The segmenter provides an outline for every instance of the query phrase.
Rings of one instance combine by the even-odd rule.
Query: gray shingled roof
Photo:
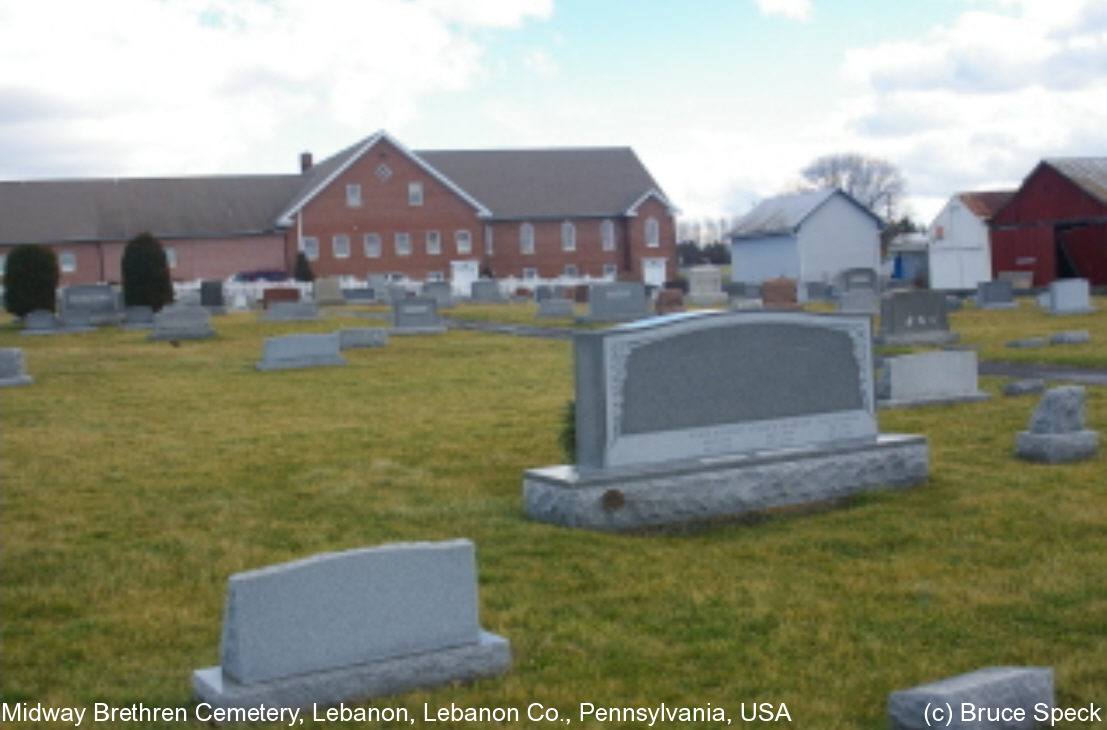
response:
[[[661,189],[631,149],[626,147],[605,148],[584,148],[475,150],[432,150],[415,152],[418,156],[452,180],[487,207],[495,218],[508,219],[539,218],[561,218],[571,216],[591,216],[602,217],[624,215],[642,196],[653,190],[663,196]]]
[[[274,231],[274,221],[279,205],[288,200],[301,183],[301,175],[221,176],[214,177],[61,180],[0,182],[0,243],[21,243],[94,240],[128,240],[144,230],[160,237],[215,236]]]
[[[0,244],[93,240],[127,240],[143,230],[163,238],[219,236],[271,231],[280,227],[283,218],[303,205],[333,176],[379,139],[396,142],[380,131],[319,162],[303,174],[174,178],[101,179],[0,182]],[[475,204],[479,212],[497,218],[549,218],[622,215],[648,193],[664,194],[631,149],[626,147],[513,150],[438,150],[413,153],[447,184]]]
[[[1043,161],[1071,180],[1083,190],[1101,202],[1107,204],[1107,157],[1072,157],[1070,158],[1053,158],[1047,159]]]
[[[837,191],[833,189],[818,190],[777,196],[763,201],[747,214],[736,221],[731,232],[733,237],[744,238],[792,234],[807,217]]]

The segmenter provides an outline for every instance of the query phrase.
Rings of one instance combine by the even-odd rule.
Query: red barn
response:
[[[1036,166],[1010,201],[995,214],[991,221],[992,275],[1002,271],[1033,271],[1035,286],[1045,286],[1055,279],[1075,277],[1088,279],[1092,285],[1107,286],[1107,157],[1047,158]]]

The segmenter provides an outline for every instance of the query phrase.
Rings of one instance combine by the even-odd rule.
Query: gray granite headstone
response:
[[[1055,333],[1049,337],[1050,344],[1085,344],[1090,342],[1090,332],[1086,330],[1073,330]]]
[[[471,301],[475,303],[502,303],[506,301],[500,290],[498,282],[492,279],[479,279],[471,283]]]
[[[1036,706],[1042,703],[1051,708],[1054,704],[1054,685],[1053,670],[1048,667],[995,666],[986,668],[889,694],[887,706],[890,730],[931,730],[938,727],[959,730],[979,730],[983,728],[1027,729],[1039,727],[1035,714]],[[978,712],[988,708],[995,712],[998,708],[1007,708],[1009,720],[996,716],[995,721],[980,718]],[[1021,720],[1016,719],[1016,710],[1021,710]]]
[[[183,305],[177,304],[162,309],[154,315],[153,330],[149,336],[149,340],[166,340],[170,341],[202,339],[214,337],[216,333],[211,327],[210,314],[207,308],[199,305]]]
[[[63,318],[79,312],[86,312],[89,325],[117,324],[123,315],[119,297],[109,284],[70,285],[63,289],[61,308]]]
[[[223,288],[223,281],[218,281],[210,280],[208,281],[202,281],[200,287],[200,305],[208,309],[209,313],[216,315],[220,315],[225,313],[225,304]]]
[[[1018,307],[1013,297],[1013,287],[1011,281],[1007,280],[979,281],[977,289],[977,306],[982,309],[1008,309]]]
[[[600,331],[575,334],[577,409],[577,464],[599,468],[790,447],[806,447],[852,440],[873,441],[877,435],[872,386],[871,337],[867,321],[853,317],[761,312],[667,315]]]
[[[841,274],[842,288],[845,291],[854,291],[860,289],[876,292],[879,287],[879,278],[877,272],[873,269],[865,267],[855,267],[844,270]]]
[[[895,292],[881,301],[880,342],[887,345],[935,345],[955,342],[958,338],[957,333],[950,330],[948,317],[946,296],[943,292],[926,290]]]
[[[364,328],[346,328],[338,331],[341,350],[382,347],[387,344],[388,334],[386,329],[378,327],[366,327]]]
[[[1011,348],[1040,348],[1045,347],[1049,344],[1047,339],[1043,337],[1032,337],[1028,338],[1024,338],[1007,342],[1004,346]]]
[[[149,329],[153,328],[155,314],[151,306],[145,305],[135,305],[125,307],[121,328],[126,330]]]
[[[656,317],[603,330],[575,333],[575,464],[528,470],[524,476],[524,500],[528,514],[542,520],[570,526],[615,529],[698,519],[835,498],[880,486],[909,486],[927,478],[928,456],[925,437],[877,433],[873,387],[871,321],[867,317],[767,311],[733,312],[704,311]]]
[[[828,283],[822,282],[805,282],[806,297],[807,301],[814,302],[830,302],[834,297],[834,287]]]
[[[943,350],[922,352],[886,358],[883,363],[877,385],[878,406],[886,408],[942,403],[964,402],[981,400],[991,397],[978,389],[978,364],[976,351],[967,350]]]
[[[1085,427],[1084,415],[1085,389],[1081,386],[1059,386],[1046,391],[1031,417],[1027,430],[1016,434],[1016,452],[1021,458],[1032,461],[1050,463],[1065,463],[1091,459],[1098,449],[1099,433]]]
[[[510,665],[510,646],[504,638],[483,631],[479,626],[475,548],[469,540],[452,540],[434,543],[402,543],[330,553],[234,575],[229,579],[222,634],[221,666],[195,671],[192,683],[199,698],[219,706],[255,706],[263,702],[296,707],[361,698],[504,672]]]
[[[538,318],[573,318],[575,315],[574,303],[571,299],[550,298],[538,299],[538,310],[536,316]]]
[[[617,322],[645,318],[652,315],[647,298],[645,285],[639,282],[611,282],[591,285],[589,292],[589,312],[580,320],[590,322]]]
[[[728,295],[722,290],[722,274],[718,267],[710,265],[692,266],[687,272],[688,292],[685,298],[685,303],[700,306],[714,306],[727,303]]]
[[[93,313],[89,310],[78,308],[72,308],[63,312],[59,318],[61,331],[72,333],[81,332],[89,332],[95,329],[93,322]]]
[[[271,303],[265,313],[260,316],[258,322],[314,321],[321,319],[318,305],[312,301],[301,301],[295,302],[277,301]]]
[[[317,305],[344,305],[346,301],[341,284],[341,278],[336,276],[317,278],[313,283],[313,296]]]
[[[1091,304],[1089,283],[1088,279],[1073,278],[1056,280],[1050,283],[1048,292],[1049,298],[1047,313],[1054,315],[1083,314],[1097,311]]]
[[[61,331],[61,325],[59,320],[52,311],[44,310],[34,310],[23,316],[23,328],[20,334],[27,335],[38,335],[55,334]]]
[[[446,327],[437,310],[437,300],[431,297],[414,297],[395,301],[392,305],[392,333],[397,335],[412,334],[435,334],[445,332]]]
[[[449,282],[443,281],[425,282],[422,287],[422,296],[429,297],[436,300],[438,310],[446,309],[454,307],[454,300],[452,286]]]
[[[568,287],[561,285],[538,285],[535,289],[535,297],[536,301],[541,301],[545,299],[572,299],[572,293]]]
[[[347,361],[340,354],[340,337],[338,332],[324,334],[298,334],[266,338],[263,345],[263,360],[257,363],[257,369],[264,371],[272,370],[345,365]]]
[[[344,288],[342,292],[346,301],[352,303],[369,303],[375,301],[376,298],[374,288]]]
[[[18,348],[0,348],[0,386],[7,387],[28,385],[33,383],[33,377],[26,374],[22,349]]]

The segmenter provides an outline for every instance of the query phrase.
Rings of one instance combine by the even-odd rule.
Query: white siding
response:
[[[800,270],[797,277],[801,282],[832,282],[845,269],[862,267],[880,271],[880,248],[879,229],[876,219],[841,195],[834,195],[802,222],[798,236],[798,246],[800,254]]]
[[[793,278],[799,278],[799,266],[795,236],[772,236],[764,238],[744,239],[731,243],[732,263],[732,281],[757,283],[782,276]]]
[[[928,232],[929,240],[929,272],[931,288],[952,290],[963,289],[975,289],[980,281],[990,281],[992,277],[989,232],[986,224],[965,207],[957,196],[953,196],[942,209],[932,223]]]

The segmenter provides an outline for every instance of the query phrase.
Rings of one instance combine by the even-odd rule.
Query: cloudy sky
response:
[[[895,162],[906,176],[910,212],[927,223],[952,191],[1016,186],[1042,156],[1107,155],[1107,4],[1101,0],[688,0],[57,0],[0,0],[0,179],[295,172],[300,151],[311,150],[319,160],[383,127],[412,149],[608,145],[631,145],[687,217],[734,215],[794,184],[803,165],[821,155],[852,150]]]

